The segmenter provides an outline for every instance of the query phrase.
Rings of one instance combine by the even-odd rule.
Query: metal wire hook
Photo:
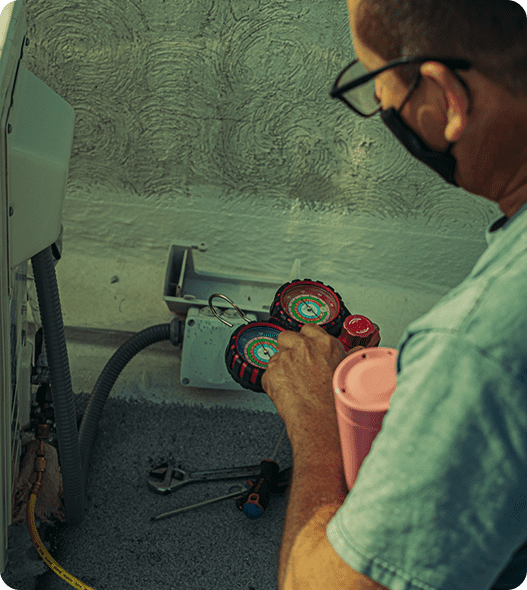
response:
[[[230,299],[224,295],[220,294],[214,294],[209,297],[208,304],[209,302],[209,307],[214,315],[223,323],[231,328],[235,326],[220,317],[216,311],[212,303],[213,298],[219,297],[225,300],[232,305],[244,321],[248,324],[250,321],[244,314],[238,306]]]

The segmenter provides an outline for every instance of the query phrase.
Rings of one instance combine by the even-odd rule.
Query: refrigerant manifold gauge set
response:
[[[225,361],[229,373],[238,384],[247,389],[258,392],[263,392],[261,380],[270,359],[278,352],[277,341],[279,334],[286,330],[299,332],[304,324],[316,324],[341,341],[347,351],[356,346],[377,346],[380,340],[379,327],[364,316],[351,314],[345,306],[340,295],[331,288],[318,281],[304,279],[286,283],[277,291],[270,309],[270,319],[265,322],[249,321],[235,303],[223,294],[213,294],[209,299],[209,306],[214,315],[225,324],[232,326],[218,315],[212,304],[214,298],[219,297],[229,302],[246,322],[233,332],[225,352]]]

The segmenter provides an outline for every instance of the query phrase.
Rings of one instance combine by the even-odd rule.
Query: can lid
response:
[[[396,364],[398,349],[380,347],[378,348],[364,348],[346,357],[337,368],[333,377],[333,384],[335,395],[339,397],[342,404],[346,406],[351,418],[359,424],[373,426],[376,421],[374,414],[378,414],[380,422],[389,408],[391,396],[396,388]]]

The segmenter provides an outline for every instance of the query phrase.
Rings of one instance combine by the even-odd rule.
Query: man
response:
[[[505,52],[516,34],[520,51],[525,47],[525,14],[505,11],[507,0],[353,0],[348,0],[352,37],[359,62],[342,73],[332,93],[364,117],[380,112],[382,119],[409,151],[451,183],[497,203],[505,216],[493,223],[486,235],[489,246],[467,278],[426,315],[409,325],[399,344],[397,387],[381,429],[349,495],[345,483],[332,388],[332,374],[346,355],[340,343],[317,326],[304,326],[300,333],[283,332],[278,339],[278,352],[270,361],[262,383],[285,423],[293,448],[294,470],[282,543],[279,572],[279,590],[382,590],[474,590],[515,588],[523,581],[527,534],[527,113],[526,52],[518,52],[523,79],[514,74]],[[417,11],[436,10],[436,38],[448,45],[447,36],[439,30],[456,6],[466,7],[449,31],[457,31],[477,52],[486,39],[467,40],[479,12],[495,22],[503,17],[505,32],[497,61],[490,53],[463,55],[457,50],[451,63],[443,51],[418,63],[415,83],[404,83],[402,70],[416,65],[403,65],[374,74],[388,63],[373,47],[384,40],[378,5],[389,6],[394,19],[410,18]],[[503,85],[499,76],[500,59],[504,64]],[[420,28],[415,24],[407,27],[410,36]],[[371,36],[369,46],[361,36]]]

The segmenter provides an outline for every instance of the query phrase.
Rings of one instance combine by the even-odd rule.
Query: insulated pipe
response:
[[[84,518],[85,490],[78,437],[76,415],[66,343],[57,281],[50,246],[36,255],[31,259],[39,304],[48,364],[50,369],[52,394],[55,411],[65,503],[66,523],[75,526],[81,524]]]
[[[106,365],[98,379],[90,398],[79,429],[79,440],[83,470],[83,477],[86,485],[90,461],[91,452],[96,436],[98,427],[106,401],[116,380],[129,361],[139,352],[148,346],[160,341],[171,340],[171,328],[174,324],[174,320],[171,324],[161,324],[150,327],[134,335],[117,350]]]
[[[152,326],[134,335],[117,350],[108,362],[101,374],[91,395],[78,432],[77,428],[76,413],[58,288],[51,249],[49,246],[31,259],[37,291],[47,356],[51,378],[51,387],[55,412],[63,483],[66,519],[67,524],[73,526],[80,525],[84,518],[85,492],[90,462],[90,456],[105,403],[116,380],[129,361],[139,352],[153,343],[169,339],[175,347],[182,342],[184,326],[176,317],[171,323]]]

